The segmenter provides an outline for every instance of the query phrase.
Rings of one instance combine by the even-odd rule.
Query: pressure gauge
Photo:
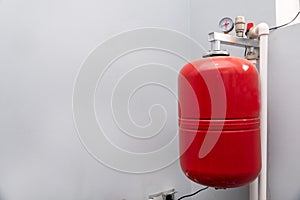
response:
[[[228,33],[233,30],[234,26],[234,23],[232,19],[228,17],[224,17],[226,18],[222,18],[219,23],[219,28],[220,28],[222,32],[227,33]]]

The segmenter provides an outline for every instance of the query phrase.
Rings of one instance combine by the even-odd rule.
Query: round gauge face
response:
[[[232,19],[228,17],[224,17],[226,18],[221,19],[219,23],[219,27],[224,33],[228,33],[233,30],[234,27],[234,23]]]

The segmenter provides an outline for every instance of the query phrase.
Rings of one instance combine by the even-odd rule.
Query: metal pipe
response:
[[[221,49],[221,41],[217,40],[216,40],[212,42],[211,43],[211,50],[218,51],[222,50]]]

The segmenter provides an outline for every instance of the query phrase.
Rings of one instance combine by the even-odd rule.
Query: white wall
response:
[[[39,0],[20,1],[16,0],[2,0],[0,4],[0,88],[1,93],[0,104],[0,196],[0,200],[47,200],[60,199],[64,200],[101,199],[120,199],[137,200],[146,199],[147,194],[175,187],[181,195],[190,192],[190,182],[185,178],[180,169],[177,162],[167,168],[151,173],[139,175],[124,173],[108,168],[94,159],[89,155],[80,142],[75,129],[72,110],[72,97],[73,85],[82,62],[97,45],[117,33],[139,27],[152,26],[173,29],[181,32],[188,33],[188,2],[178,0],[130,1],[114,0],[110,1],[78,0],[67,1]],[[176,117],[176,98],[167,95],[165,100],[171,102],[169,106],[175,109],[170,111],[172,130],[164,129],[163,134],[176,130],[177,124]],[[183,61],[177,62],[175,57],[171,62],[177,63],[178,70]],[[157,60],[163,60],[161,54],[152,56]],[[162,93],[159,89],[154,89],[152,95]],[[137,115],[146,116],[145,111],[141,110]],[[143,64],[143,57],[134,56]],[[164,145],[166,141],[161,140],[157,144]],[[125,66],[129,68],[135,66]]]
[[[269,199],[274,200],[287,199],[292,200],[296,200],[300,199],[299,181],[300,177],[299,170],[300,166],[299,157],[300,152],[299,139],[300,128],[299,124],[300,106],[300,95],[299,90],[300,86],[299,73],[299,68],[300,64],[299,53],[300,49],[298,45],[300,41],[299,37],[300,31],[300,25],[298,24],[274,31],[270,36],[270,49],[269,56],[270,60],[269,65],[269,118],[268,125],[269,133],[268,137],[269,145],[268,152],[269,156],[268,169],[268,187]]]
[[[276,3],[276,25],[279,26],[291,21],[296,15],[299,11],[300,7],[299,0],[291,0],[287,1],[281,0],[277,0],[275,1]],[[291,23],[289,25],[295,24],[300,22],[299,16]]]
[[[26,1],[10,0],[1,0],[0,5],[0,89],[1,93],[0,104],[0,200],[31,200],[40,199],[45,200],[62,199],[66,200],[97,199],[120,199],[137,200],[146,199],[147,194],[175,187],[179,196],[202,187],[192,183],[183,175],[177,162],[165,168],[152,173],[136,174],[126,173],[111,169],[95,160],[85,149],[78,138],[73,120],[72,103],[73,86],[82,63],[97,46],[115,34],[138,27],[147,27],[151,26],[172,29],[188,34],[197,40],[206,49],[210,48],[207,42],[207,33],[216,30],[219,19],[224,16],[245,15],[247,20],[258,22],[265,21],[271,25],[275,24],[275,9],[273,0],[256,1],[263,6],[258,7],[251,1],[197,1],[163,0],[144,1],[132,0],[128,1],[114,0],[110,1],[78,0],[69,1],[33,0]],[[114,143],[130,151],[144,152],[163,146],[175,135],[177,125],[176,100],[171,92],[176,92],[176,74],[164,70],[159,77],[170,81],[172,91],[164,92],[161,87],[144,88],[144,93],[138,94],[131,105],[134,120],[142,126],[150,122],[147,110],[152,103],[159,103],[166,106],[168,123],[161,133],[160,139],[146,145],[126,136],[115,125],[111,127],[109,138]],[[138,64],[153,62],[172,66],[177,71],[185,61],[175,56],[155,51],[134,53],[114,64],[110,76],[106,76],[107,83],[118,81],[122,75],[119,69],[130,70]],[[216,192],[212,189],[198,196],[202,199],[212,200],[237,199],[248,199],[247,187]],[[112,89],[108,87],[105,92],[96,90],[96,116],[108,120],[105,124],[108,130],[113,123],[111,113],[101,113],[100,98]],[[203,52],[194,49],[193,58],[200,58]],[[156,74],[145,74],[140,76],[146,79]],[[157,116],[162,117],[163,111],[158,109]],[[240,54],[235,49],[233,53]]]

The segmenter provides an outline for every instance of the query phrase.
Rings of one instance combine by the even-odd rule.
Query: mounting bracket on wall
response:
[[[154,194],[148,196],[148,200],[175,200],[175,193],[176,193],[175,189],[171,189],[166,191],[165,191]]]
[[[208,57],[213,56],[217,54],[218,55],[224,54],[225,55],[229,55],[229,53],[227,51],[223,50],[221,50],[221,44],[225,44],[227,45],[243,47],[248,48],[252,48],[256,50],[256,52],[259,48],[259,40],[257,39],[252,39],[241,37],[239,37],[232,35],[221,33],[215,32],[209,33],[208,40],[211,44],[211,50],[205,55],[202,57]]]

